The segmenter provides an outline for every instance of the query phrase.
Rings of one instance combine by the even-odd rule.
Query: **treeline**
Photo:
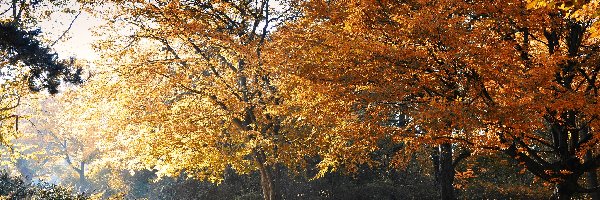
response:
[[[312,0],[256,0],[90,1],[80,0],[81,8],[106,18],[106,24],[98,32],[102,39],[95,45],[102,58],[86,69],[91,76],[78,88],[69,88],[57,97],[60,103],[42,102],[44,109],[30,109],[27,120],[33,126],[18,130],[20,114],[12,111],[17,107],[6,106],[7,130],[32,133],[46,139],[28,140],[28,144],[48,142],[46,147],[35,146],[22,152],[42,151],[54,156],[50,160],[64,160],[79,179],[73,184],[88,187],[100,184],[104,194],[135,198],[172,198],[161,195],[181,195],[186,198],[340,199],[471,198],[550,198],[555,199],[600,198],[597,172],[600,167],[598,86],[600,46],[597,1],[547,1],[543,0],[473,1],[440,0],[424,1],[354,0],[346,1]],[[25,69],[20,83],[28,83],[34,91],[46,88],[54,94],[59,77],[78,84],[81,70],[70,73],[62,64],[57,70],[41,71],[27,62],[16,60],[5,65],[17,65]],[[12,2],[13,18],[30,4]],[[7,55],[22,53],[8,49]],[[158,182],[148,183],[155,175]]]

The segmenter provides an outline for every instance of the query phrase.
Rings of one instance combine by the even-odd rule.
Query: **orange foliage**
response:
[[[382,124],[390,113],[402,112],[412,117],[408,131],[389,126],[386,134],[378,134],[377,137],[392,137],[406,143],[431,144],[449,142],[461,144],[475,150],[493,150],[507,154],[525,165],[529,171],[545,180],[558,180],[557,185],[570,192],[582,191],[575,186],[582,173],[600,167],[600,157],[597,144],[600,128],[598,98],[598,62],[596,29],[597,13],[589,8],[597,7],[598,2],[592,1],[578,5],[537,1],[454,1],[450,0],[428,1],[374,1],[363,0],[330,2],[317,0],[306,3],[304,11],[307,17],[279,31],[272,44],[273,65],[284,68],[288,74],[318,87],[332,86],[336,89],[325,91],[330,98],[362,105],[367,109],[354,109],[354,112],[377,118],[362,121],[373,126]],[[585,152],[593,152],[593,157],[584,159]],[[354,104],[339,108],[344,110]],[[423,145],[408,145],[419,148]]]

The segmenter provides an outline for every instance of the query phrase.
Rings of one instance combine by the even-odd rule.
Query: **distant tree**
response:
[[[60,60],[55,52],[54,54],[50,47],[41,42],[40,33],[40,29],[35,27],[38,21],[37,17],[42,17],[34,15],[34,10],[45,5],[55,5],[63,3],[65,1],[37,1],[13,0],[11,1],[0,1],[6,9],[4,12],[0,13],[0,97],[0,118],[2,130],[0,141],[5,144],[9,143],[10,138],[15,136],[15,132],[18,132],[18,124],[20,115],[15,112],[15,108],[19,107],[21,103],[21,98],[32,92],[47,91],[51,94],[57,93],[59,85],[62,83],[68,82],[77,84],[83,82],[80,75],[82,70],[74,65],[74,60]],[[45,13],[53,13],[58,10],[45,10]],[[53,9],[57,7],[49,7]]]

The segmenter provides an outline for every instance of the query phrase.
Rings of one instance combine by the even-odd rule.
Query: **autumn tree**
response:
[[[403,166],[412,157],[413,153],[424,146],[433,149],[433,155],[436,175],[444,197],[453,198],[454,167],[470,153],[466,151],[457,153],[453,159],[453,142],[447,138],[460,136],[465,131],[458,125],[452,125],[453,118],[444,118],[440,124],[436,129],[430,126],[419,125],[427,122],[416,116],[422,114],[416,109],[430,109],[431,113],[443,113],[444,110],[424,106],[428,101],[421,98],[418,93],[420,88],[414,88],[414,79],[401,71],[401,66],[416,61],[397,57],[417,55],[421,53],[404,47],[407,42],[416,37],[390,18],[398,14],[408,12],[407,8],[397,5],[393,2],[383,2],[387,5],[372,4],[365,2],[358,2],[354,4],[342,2],[324,2],[314,1],[305,4],[306,17],[287,27],[283,27],[272,44],[273,49],[270,53],[273,68],[284,76],[281,80],[282,85],[291,85],[295,88],[298,82],[320,90],[311,90],[323,94],[330,101],[337,102],[326,107],[332,111],[321,113],[310,113],[314,115],[326,115],[336,128],[329,132],[343,142],[331,146],[338,146],[337,150],[324,154],[325,158],[334,162],[322,162],[322,167],[335,169],[341,166],[352,170],[353,166],[366,163],[370,151],[378,148],[377,140],[388,139],[404,144],[404,148],[397,152],[395,167]],[[297,101],[301,108],[312,107],[305,102],[315,102],[316,98],[308,98]],[[405,123],[400,126],[388,123],[401,116]]]
[[[272,77],[263,67],[262,49],[271,32],[282,23],[295,17],[294,1],[148,1],[113,1],[114,12],[105,13],[114,17],[105,32],[114,33],[109,40],[98,45],[106,54],[103,66],[110,68],[108,86],[96,92],[118,106],[119,115],[110,119],[111,130],[116,130],[108,138],[121,143],[133,160],[127,162],[131,167],[153,169],[160,175],[178,175],[182,173],[201,179],[220,182],[226,169],[232,169],[239,173],[259,172],[264,199],[278,199],[275,172],[285,165],[292,169],[302,166],[304,156],[311,157],[319,150],[312,148],[308,128],[287,126],[292,119],[277,108],[284,100],[272,82]]]
[[[389,109],[389,105],[408,104],[413,126],[425,131],[423,135],[413,130],[395,132],[402,142],[426,141],[446,145],[450,143],[467,146],[473,151],[492,150],[507,154],[538,177],[556,186],[556,199],[569,199],[574,193],[594,191],[598,188],[585,188],[578,183],[584,173],[598,169],[597,130],[596,80],[598,71],[594,63],[597,58],[596,17],[596,2],[497,1],[420,1],[416,2],[370,1],[334,2],[310,1],[304,11],[314,18],[299,21],[288,29],[282,28],[281,40],[273,45],[280,48],[276,56],[285,62],[277,63],[311,84],[335,84],[339,89],[330,94],[363,100],[376,114]]]
[[[81,93],[77,93],[77,97],[74,96],[74,92],[69,90],[62,94],[52,97],[48,97],[41,95],[29,104],[38,105],[39,109],[29,108],[28,116],[22,123],[22,132],[29,132],[17,140],[20,145],[31,145],[37,151],[32,154],[41,154],[41,168],[67,168],[58,172],[49,170],[45,170],[46,176],[53,174],[65,175],[63,180],[73,180],[73,185],[77,186],[80,191],[85,191],[92,188],[92,180],[89,180],[88,175],[101,156],[101,152],[95,143],[100,136],[98,131],[102,126],[102,121],[91,121],[97,119],[90,116],[96,110],[91,107],[82,108],[81,98],[88,98]],[[73,113],[79,113],[74,116]]]

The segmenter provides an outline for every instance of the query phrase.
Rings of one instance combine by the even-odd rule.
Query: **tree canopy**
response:
[[[170,179],[206,181],[227,186],[193,183],[202,188],[247,187],[240,177],[259,185],[263,199],[292,198],[290,194],[317,196],[313,191],[323,191],[323,198],[340,198],[340,188],[365,187],[375,191],[357,198],[410,198],[401,192],[400,180],[421,185],[433,182],[442,199],[470,198],[462,192],[491,194],[491,198],[539,197],[554,188],[553,199],[569,199],[583,196],[600,199],[597,172],[600,167],[598,86],[600,45],[597,1],[510,0],[506,1],[471,0],[467,1],[443,0],[400,1],[376,0],[327,1],[323,0],[255,0],[182,0],[156,1],[118,0],[99,2],[81,0],[82,6],[107,20],[99,33],[103,39],[95,46],[102,57],[89,68],[90,79],[78,88],[68,88],[49,112],[30,116],[29,122],[41,122],[37,131],[53,138],[62,150],[45,152],[64,159],[87,187],[131,184],[127,190],[135,193],[141,183],[155,177],[169,188]],[[36,91],[45,90],[55,95],[61,82],[81,83],[81,69],[74,68],[74,61],[61,61],[39,38],[39,31],[23,25],[21,19],[0,23],[0,49],[5,57],[3,76]],[[13,17],[20,16],[24,6],[35,6],[38,2],[12,1]],[[508,180],[516,183],[496,190],[489,186]],[[107,177],[121,177],[110,184],[95,184]],[[12,115],[13,101],[6,101],[8,120]],[[401,174],[422,178],[419,184]],[[5,87],[7,91],[20,89],[12,84]],[[86,166],[97,166],[93,174]]]

